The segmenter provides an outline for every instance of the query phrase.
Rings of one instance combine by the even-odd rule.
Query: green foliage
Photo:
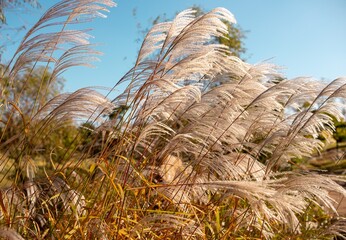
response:
[[[229,49],[230,54],[238,57],[242,57],[246,52],[246,48],[244,46],[244,40],[246,37],[246,31],[245,31],[238,25],[233,24],[228,22],[224,22],[226,25],[228,29],[228,34],[224,34],[222,37],[218,37],[213,39],[212,42],[222,44],[228,47]],[[165,15],[167,14],[163,14],[158,16],[153,20],[151,22],[152,26],[161,22],[165,22],[171,20]],[[198,5],[194,5],[190,8],[195,11],[194,15],[197,17],[202,15],[206,13],[207,11],[200,6]],[[149,29],[144,29],[146,30],[140,32],[145,33],[149,31],[147,30]],[[141,28],[141,26],[139,23],[138,27]],[[139,42],[142,39],[138,39]],[[136,15],[136,13],[133,14]]]
[[[11,81],[6,98],[16,102],[21,111],[24,115],[28,115],[37,111],[39,107],[41,107],[51,99],[57,95],[62,92],[65,80],[61,78],[52,79],[51,73],[47,67],[40,66],[34,69],[30,67],[25,70],[25,72],[17,76],[17,78]]]
[[[217,38],[215,42],[222,44],[228,47],[230,54],[239,57],[239,58],[246,52],[246,48],[244,46],[244,42],[243,42],[246,36],[246,31],[242,30],[240,26],[227,22],[223,22],[226,24],[228,30],[228,34],[224,34],[224,36],[220,37]],[[196,11],[195,14],[196,16],[200,16],[206,13],[206,10],[202,9],[202,7],[195,5],[191,8]]]
[[[1,0],[0,5],[0,19],[1,23],[0,25],[6,23],[6,19],[5,12],[7,9],[11,9],[20,7],[25,5],[29,5],[33,7],[40,7],[38,0]]]
[[[333,134],[334,139],[338,142],[336,143],[346,142],[346,122],[344,121],[337,121],[335,118],[334,120],[335,128],[336,128]]]
[[[64,147],[60,144],[49,141],[59,140],[61,143],[65,141],[62,137],[57,138],[52,134],[53,128],[39,129],[40,125],[35,129],[30,128],[30,124],[31,120],[35,113],[51,99],[59,94],[63,88],[64,79],[60,78],[53,81],[50,74],[45,67],[41,66],[33,70],[26,69],[23,74],[18,75],[12,82],[7,84],[7,87],[2,87],[7,91],[3,91],[3,104],[0,109],[1,113],[1,123],[0,127],[1,137],[0,142],[8,148],[13,150],[17,154],[10,153],[12,157],[19,154],[18,151],[20,152],[24,150],[22,146],[27,145],[31,147],[26,147],[33,153],[37,151],[50,151],[46,147],[50,145],[65,149],[66,145]],[[72,129],[65,130],[66,134]],[[7,77],[2,80],[8,82]],[[64,132],[64,130],[59,129],[60,133]]]
[[[245,32],[239,27],[237,27],[232,24],[227,24],[228,32],[228,34],[218,38],[219,43],[220,43],[228,47],[231,54],[235,56],[240,57],[246,52],[243,41],[245,37]]]
[[[41,6],[38,1],[39,0],[1,0],[0,3],[0,60],[1,62],[1,57],[6,48],[9,44],[13,44],[14,40],[13,39],[13,34],[17,34],[16,33],[25,29],[25,26],[14,26],[10,23],[7,22],[6,16],[6,12],[9,10],[16,11],[21,8],[26,8],[24,7],[30,6],[36,8],[40,8]]]

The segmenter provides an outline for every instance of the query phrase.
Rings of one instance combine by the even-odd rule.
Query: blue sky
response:
[[[176,13],[194,5],[198,5],[207,10],[217,7],[225,7],[233,13],[242,29],[248,31],[244,42],[247,51],[244,57],[251,63],[257,63],[263,61],[268,61],[283,67],[282,72],[289,78],[301,76],[307,76],[322,79],[331,80],[337,77],[346,76],[346,0],[340,0],[254,0],[196,0],[174,1],[160,0],[117,0],[117,7],[112,8],[106,19],[98,19],[87,26],[95,29],[90,33],[95,37],[91,42],[96,43],[102,43],[96,48],[104,53],[100,62],[95,63],[96,67],[91,69],[78,67],[67,71],[63,76],[66,80],[65,91],[72,91],[82,87],[95,86],[112,87],[133,64],[140,45],[136,40],[141,35],[138,25],[140,25],[142,30],[150,27],[150,20],[163,13],[172,18]],[[9,12],[8,23],[25,24],[28,28],[37,20],[44,11],[56,1],[41,1],[42,9],[30,10],[30,14],[14,12]],[[15,46],[8,47],[5,58],[9,57]]]

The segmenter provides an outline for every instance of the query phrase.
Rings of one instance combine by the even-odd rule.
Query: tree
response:
[[[218,37],[214,40],[217,44],[218,43],[222,44],[228,47],[230,54],[231,54],[240,58],[246,51],[246,49],[244,46],[244,42],[243,42],[246,37],[245,35],[245,31],[241,29],[241,27],[229,22],[225,21],[224,22],[225,23],[228,29],[228,34],[226,34],[222,37]],[[206,13],[207,11],[203,9],[199,6],[195,5],[191,8],[196,11],[195,12],[195,16],[197,17],[202,15]]]
[[[246,52],[246,48],[244,46],[244,40],[246,37],[246,31],[244,31],[241,27],[236,25],[229,22],[224,21],[228,28],[228,34],[226,34],[222,37],[214,38],[213,42],[220,43],[227,46],[228,47],[231,54],[240,58]],[[165,13],[163,14],[158,16],[153,20],[151,20],[151,24],[149,25],[154,25],[161,22],[166,22],[170,20],[169,17],[168,19]],[[195,16],[197,17],[202,15],[206,13],[207,11],[200,6],[196,5],[194,5],[190,8],[195,11]],[[148,32],[148,28],[141,30],[141,26],[139,22],[137,25],[138,29],[142,34],[140,35],[143,35]],[[134,8],[133,13],[134,17],[136,15],[136,11]],[[141,42],[142,38],[138,38],[137,41]]]
[[[73,136],[78,130],[73,125],[55,129],[53,124],[43,127],[39,124],[33,123],[32,119],[38,109],[62,91],[64,80],[63,78],[56,78],[55,81],[51,81],[51,71],[47,68],[42,66],[27,68],[9,83],[7,74],[1,79],[2,95],[0,110],[1,117],[0,122],[0,152],[7,155],[9,159],[13,160],[14,171],[6,177],[19,179],[24,182],[23,163],[22,159],[34,159],[39,158],[42,163],[44,159],[53,159],[60,158],[68,149],[73,140]]]
[[[18,75],[16,79],[15,78],[13,82],[9,83],[6,76],[1,80],[3,80],[2,84],[7,84],[6,89],[2,93],[2,100],[6,99],[8,103],[9,102],[13,102],[23,115],[29,117],[29,115],[35,112],[39,106],[43,106],[46,102],[54,97],[60,93],[63,89],[65,79],[59,77],[52,81],[51,76],[51,72],[46,67],[42,66],[38,66],[37,68],[27,68],[23,73]],[[7,116],[6,111],[2,107],[3,114]]]
[[[51,99],[61,93],[65,80],[62,78],[56,78],[55,81],[51,81],[51,72],[45,66],[39,66],[36,68],[30,69],[26,69],[23,73],[18,75],[16,79],[2,92],[2,96],[3,104],[0,109],[1,113],[1,118],[0,131],[1,135],[0,142],[5,144],[6,147],[11,146],[17,148],[16,144],[20,141],[22,141],[23,134],[21,133],[27,132],[28,124],[30,124],[31,119],[36,112],[41,107]],[[51,135],[43,141],[38,141],[39,139],[35,137],[35,142],[40,142],[40,146],[42,149],[42,143],[53,146],[59,146],[57,138]],[[6,76],[3,80],[3,82],[7,82]]]
[[[242,59],[243,55],[246,53],[246,49],[244,45],[244,40],[246,37],[246,32],[239,26],[227,21],[223,20],[222,21],[228,29],[228,33],[221,36],[213,36],[208,44],[222,44],[228,48],[227,54],[233,56],[237,57]],[[139,37],[135,40],[138,42],[142,42],[144,37],[151,27],[159,23],[171,21],[171,19],[167,17],[166,12],[149,21],[150,23],[148,28],[142,29],[141,23],[137,23],[138,33],[139,31]],[[202,79],[200,81],[204,86],[205,89],[210,89],[220,85],[226,80],[224,79],[216,79],[212,82],[207,81],[207,82]],[[194,12],[194,17],[200,17],[208,12],[200,6],[194,4],[191,8]],[[136,7],[133,11],[134,18],[137,14],[137,10]],[[189,85],[190,81],[185,79],[184,85]],[[228,76],[232,78],[235,76]],[[178,13],[175,14],[177,17]]]
[[[14,10],[16,11],[21,8],[25,8],[29,6],[35,8],[40,8],[41,6],[38,0],[0,0],[0,63],[1,61],[1,57],[7,46],[12,43],[13,33],[17,33],[17,32],[22,30],[25,29],[25,26],[14,26],[8,27],[8,24],[12,24],[7,22],[6,16],[6,12],[9,10]]]
[[[24,6],[29,5],[32,7],[36,7],[37,8],[41,6],[37,0],[0,0],[0,21],[2,24],[6,23],[6,21],[5,10],[10,9],[12,9]]]

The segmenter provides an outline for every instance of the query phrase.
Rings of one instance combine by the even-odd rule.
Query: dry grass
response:
[[[224,21],[235,22],[233,15],[222,7],[196,18],[191,9],[180,13],[173,21],[155,25],[145,38],[134,66],[117,84],[128,83],[125,91],[112,101],[90,89],[82,89],[70,94],[62,94],[43,104],[36,100],[29,119],[22,117],[22,132],[2,145],[3,156],[0,161],[2,169],[12,165],[14,170],[3,175],[11,174],[11,186],[1,191],[1,224],[0,235],[14,239],[28,238],[77,239],[310,239],[327,239],[345,230],[341,219],[332,219],[328,212],[322,211],[325,207],[335,211],[334,202],[328,193],[333,191],[345,196],[346,191],[329,177],[306,172],[284,171],[294,158],[309,157],[316,151],[323,149],[325,143],[318,139],[320,132],[331,133],[334,127],[331,117],[342,118],[342,98],[346,92],[346,78],[337,79],[327,85],[305,78],[277,81],[283,79],[274,66],[266,63],[251,65],[231,56],[225,46],[212,43],[212,39],[228,32]],[[66,0],[51,8],[26,35],[13,59],[4,71],[2,87],[10,91],[20,72],[43,62],[52,68],[51,82],[68,67],[91,64],[89,56],[98,53],[90,49],[85,31],[68,30],[68,25],[100,15],[100,11],[114,5],[110,0],[87,1]],[[32,154],[37,154],[35,140],[40,139],[77,120],[93,122],[96,128],[90,130],[92,140],[85,146],[77,131],[74,142],[61,159],[45,159],[46,164],[38,165]],[[11,109],[11,116],[21,118],[20,93],[12,99],[5,99],[1,110]],[[61,31],[45,34],[40,32],[42,28],[48,29],[52,26],[61,26]],[[16,144],[14,148],[5,148],[9,143]],[[308,102],[309,107],[301,107]]]

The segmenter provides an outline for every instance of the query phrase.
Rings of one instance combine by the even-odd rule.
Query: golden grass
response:
[[[90,55],[99,54],[91,49],[84,30],[67,31],[70,25],[89,20],[115,4],[109,0],[82,1],[66,0],[52,7],[26,35],[14,57],[4,71],[1,85],[9,93],[0,108],[3,113],[1,171],[2,182],[0,204],[0,236],[10,236],[14,239],[26,238],[31,239],[293,239],[328,239],[344,232],[343,219],[334,218],[325,208],[333,210],[335,202],[328,194],[333,191],[346,197],[346,191],[331,178],[306,171],[289,171],[303,159],[307,159],[326,146],[319,137],[321,133],[332,134],[334,127],[331,116],[342,118],[342,101],[337,101],[346,94],[346,79],[337,79],[327,85],[304,78],[286,80],[276,71],[276,67],[267,63],[251,65],[231,55],[227,47],[214,41],[228,33],[227,21],[231,25],[236,21],[230,12],[222,8],[215,9],[199,17],[194,16],[194,10],[183,11],[171,22],[155,25],[145,38],[134,66],[117,84],[127,83],[126,90],[112,101],[94,90],[86,88],[69,94],[61,94],[47,101],[41,96],[64,70],[79,65],[90,65]],[[30,113],[22,112],[23,90],[16,91],[12,88],[20,78],[21,71],[26,71],[30,76],[41,61],[45,64],[45,72],[52,66],[52,73],[40,83]],[[38,29],[60,26],[60,31],[43,34]],[[77,121],[87,122],[80,129],[76,125]]]

